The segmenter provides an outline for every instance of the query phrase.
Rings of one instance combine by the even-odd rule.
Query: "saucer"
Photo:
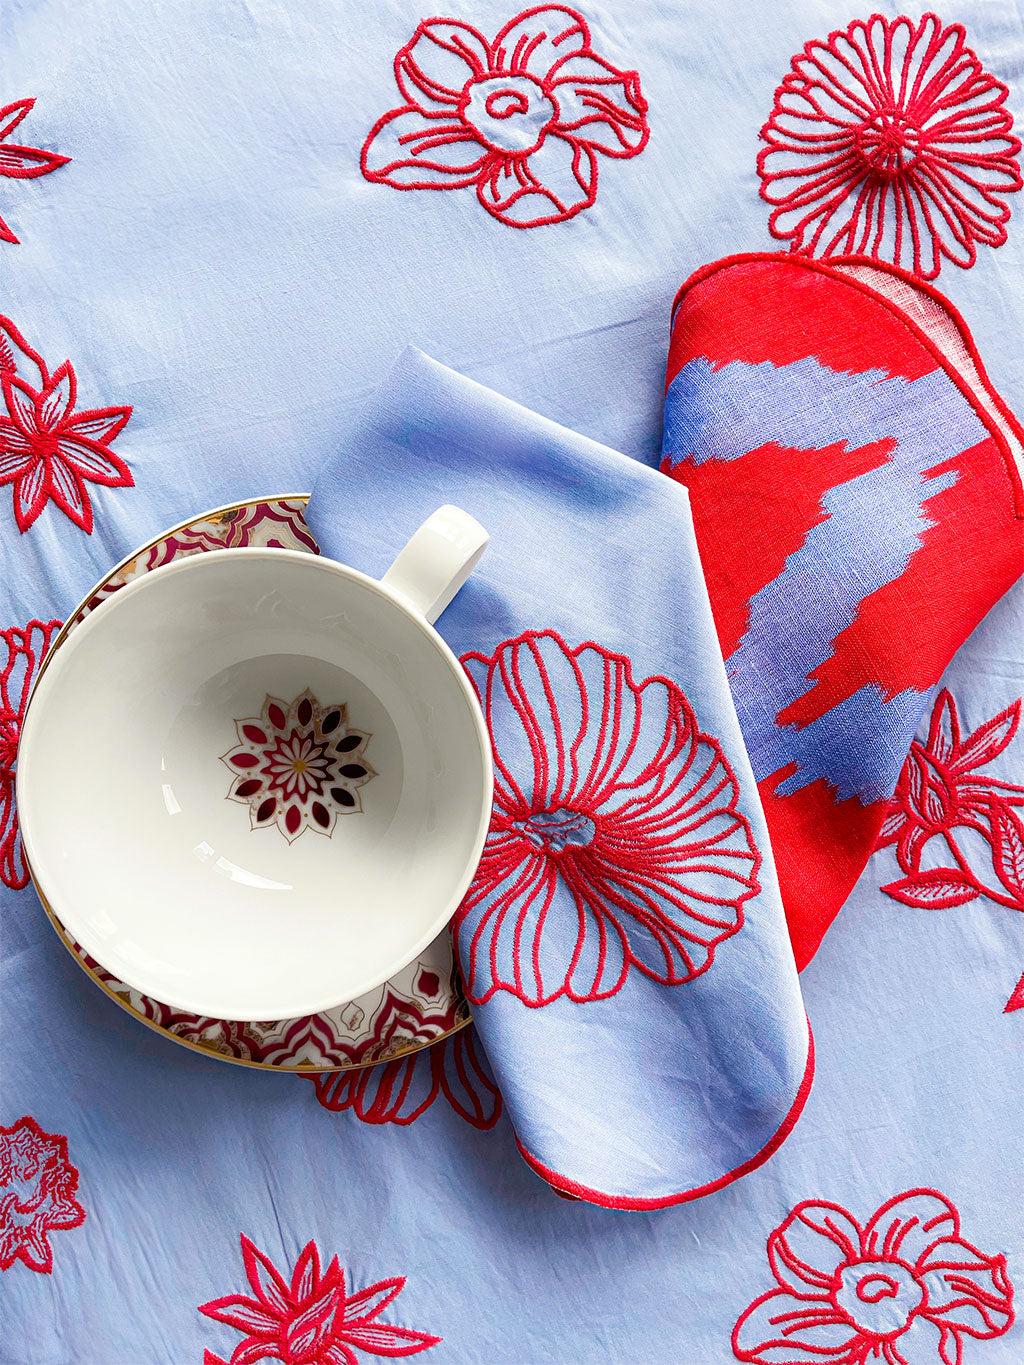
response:
[[[458,982],[447,931],[390,980],[356,1000],[312,1016],[247,1024],[186,1013],[132,989],[98,964],[70,937],[44,898],[43,903],[60,936],[94,981],[133,1015],[182,1044],[246,1065],[310,1072],[340,1070],[377,1064],[425,1047],[470,1022]],[[247,547],[265,547],[319,553],[316,544],[303,519],[304,496],[249,501],[216,510],[166,533],[123,561],[96,587],[54,641],[43,670],[70,633],[106,598],[153,569],[205,551]]]

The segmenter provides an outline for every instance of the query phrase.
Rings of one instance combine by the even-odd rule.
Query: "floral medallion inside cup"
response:
[[[367,1066],[415,1051],[464,1026],[469,1020],[446,930],[387,981],[346,1004],[289,1019],[241,1022],[179,1009],[133,987],[100,965],[65,929],[44,894],[43,901],[61,937],[96,983],[133,1015],[183,1044],[243,1064],[296,1071],[328,1071]],[[299,848],[311,844],[328,848],[344,832],[346,820],[359,820],[364,798],[377,780],[373,728],[352,712],[351,698],[308,686],[283,689],[285,695],[263,694],[256,705],[237,709],[211,758],[221,771],[225,807],[252,839]],[[52,645],[54,656],[70,633],[104,600],[155,568],[207,551],[256,546],[319,553],[301,513],[306,499],[296,497],[251,502],[211,513],[158,539],[121,564],[97,587]]]
[[[249,808],[251,829],[275,826],[290,844],[308,829],[331,836],[338,816],[362,811],[360,788],[375,775],[364,754],[370,735],[349,727],[345,703],[322,705],[308,688],[291,702],[267,695],[259,715],[234,721],[238,743],[220,759],[234,776],[227,796]]]

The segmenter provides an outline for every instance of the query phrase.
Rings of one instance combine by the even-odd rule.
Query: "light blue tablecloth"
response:
[[[0,1225],[24,1252],[0,1272],[0,1360],[5,1365],[178,1365],[260,1340],[290,1365],[372,1359],[400,1347],[460,1365],[855,1360],[854,1350],[885,1342],[890,1364],[1015,1365],[1024,1355],[1024,1333],[1010,1325],[1008,1282],[1024,1274],[1019,1061],[1024,1014],[1002,1012],[1024,968],[1024,921],[988,895],[934,914],[881,892],[902,876],[893,848],[879,851],[800,982],[816,1040],[817,1076],[800,1123],[769,1163],[718,1193],[671,1210],[629,1215],[560,1199],[520,1160],[509,1119],[478,1129],[440,1095],[412,1124],[372,1123],[322,1107],[310,1081],[216,1064],[143,1029],[98,992],[53,935],[31,889],[0,888]],[[130,466],[132,487],[86,482],[95,522],[88,535],[51,501],[23,535],[13,519],[11,484],[0,486],[0,630],[64,617],[115,560],[171,523],[240,497],[309,489],[407,343],[584,437],[653,466],[660,453],[663,378],[672,295],[693,268],[722,254],[772,247],[756,169],[758,135],[795,53],[854,17],[847,7],[791,0],[775,8],[602,0],[586,7],[593,57],[639,75],[650,139],[578,161],[595,202],[563,221],[517,230],[488,212],[474,187],[401,191],[363,176],[359,157],[373,125],[406,102],[391,65],[424,15],[402,3],[112,3],[11,0],[0,16],[0,105],[34,95],[37,103],[8,141],[59,151],[72,161],[37,179],[0,177],[0,211],[20,242],[0,242],[0,307],[55,376],[66,356],[75,365],[77,409],[134,408],[110,446]],[[1012,405],[1024,396],[1020,213],[1011,194],[1007,239],[963,270],[945,256],[938,282],[968,319],[994,382]],[[947,675],[965,737],[1024,694],[1024,593],[1018,585],[960,653]],[[943,12],[1021,106],[1024,33],[1013,7],[959,2]],[[1015,736],[983,771],[1020,789],[1024,740]],[[655,1058],[622,1125],[650,1131],[643,1105],[668,1081]],[[461,15],[490,41],[515,14],[490,0]],[[788,1347],[771,1346],[774,1310],[803,1313]],[[282,1272],[290,1299],[251,1252],[243,1263],[243,1234]],[[965,858],[992,867],[991,845],[965,838]],[[561,613],[562,588],[543,584],[543,604]],[[219,1301],[257,1291],[267,1296],[248,1309]],[[365,545],[379,508],[362,508]]]

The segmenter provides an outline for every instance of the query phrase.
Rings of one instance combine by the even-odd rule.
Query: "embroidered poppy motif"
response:
[[[64,361],[53,374],[8,318],[0,316],[0,380],[4,405],[0,412],[0,485],[13,484],[14,514],[20,532],[26,532],[51,500],[77,525],[91,535],[94,516],[86,486],[90,482],[110,487],[133,486],[134,480],[126,463],[109,448],[129,420],[131,406],[76,410],[77,382],[71,361]]]
[[[395,79],[406,103],[385,113],[373,127],[361,152],[361,170],[366,179],[402,190],[475,188],[480,203],[494,218],[516,228],[529,228],[568,220],[595,203],[598,185],[598,154],[621,159],[638,155],[648,142],[647,109],[637,71],[621,71],[593,51],[588,24],[576,10],[561,6],[541,6],[526,10],[507,23],[490,43],[475,27],[452,18],[424,19],[394,61]]]
[[[1024,910],[1024,824],[1015,808],[1024,805],[1024,788],[979,772],[1004,752],[1018,731],[1022,704],[1020,699],[969,734],[963,736],[956,701],[946,688],[935,699],[926,742],[913,741],[876,847],[893,846],[904,877],[880,888],[888,895],[906,905],[926,909],[946,909],[983,897],[1011,909]],[[982,849],[986,855],[983,866],[977,854]]]
[[[998,247],[1006,241],[1010,210],[1002,196],[1021,190],[1020,140],[1012,134],[1013,120],[1005,105],[1008,87],[985,70],[958,23],[945,26],[933,12],[916,23],[904,15],[892,21],[878,14],[806,44],[775,93],[775,106],[760,136],[769,145],[757,157],[762,199],[774,206],[769,225],[773,236],[808,254],[857,253],[897,265],[928,281],[938,276],[944,258],[966,269],[975,263],[978,243]]]
[[[748,821],[738,810],[739,783],[718,742],[702,732],[682,689],[663,676],[634,681],[630,660],[590,641],[572,649],[553,631],[529,631],[500,645],[492,657],[470,652],[462,660],[480,699],[491,735],[495,773],[494,809],[478,872],[452,924],[469,1000],[482,1004],[498,990],[508,990],[529,1006],[542,1006],[563,995],[578,1002],[607,998],[620,990],[632,967],[665,986],[687,982],[711,967],[717,945],[741,929],[744,903],[759,892],[760,857]]]
[[[349,1294],[345,1274],[335,1256],[323,1273],[316,1241],[307,1243],[287,1280],[247,1236],[240,1236],[244,1266],[253,1295],[232,1295],[200,1305],[199,1312],[246,1334],[231,1356],[231,1365],[252,1365],[261,1360],[279,1361],[286,1365],[359,1365],[358,1352],[391,1358],[414,1355],[440,1343],[441,1338],[381,1321],[381,1315],[405,1288],[406,1277],[393,1277]],[[228,1365],[220,1357],[207,1350],[203,1365]]]
[[[481,1051],[476,1046],[473,1028],[462,1029],[426,1049],[382,1065],[315,1077],[316,1097],[322,1106],[336,1112],[349,1111],[365,1123],[408,1126],[423,1114],[442,1095],[460,1116],[477,1129],[488,1130],[496,1125],[502,1113],[502,1099]]]
[[[323,706],[308,688],[290,703],[267,695],[260,715],[235,721],[238,745],[220,757],[234,776],[227,798],[249,806],[251,829],[276,826],[290,844],[308,828],[331,837],[338,815],[362,811],[360,788],[376,774],[363,755],[369,734],[349,728],[345,704]]]
[[[911,1189],[887,1201],[863,1227],[838,1203],[802,1201],[768,1237],[768,1260],[778,1287],[760,1296],[741,1316],[731,1336],[736,1359],[756,1365],[808,1365],[828,1359],[834,1365],[865,1365],[868,1360],[894,1365],[961,1365],[964,1338],[990,1339],[1003,1335],[1013,1323],[1013,1291],[1003,1254],[989,1256],[961,1238],[959,1213],[947,1196],[930,1189]]]
[[[78,1171],[69,1161],[67,1140],[64,1136],[45,1133],[32,1117],[23,1116],[10,1128],[0,1127],[0,1271],[7,1271],[18,1258],[30,1269],[41,1273],[52,1274],[53,1258],[48,1236],[51,1232],[78,1227],[87,1215],[75,1197],[78,1185]]]
[[[35,178],[48,174],[69,162],[71,158],[37,148],[13,143],[7,140],[35,105],[35,99],[24,99],[0,108],[0,177],[15,179]],[[0,217],[0,241],[17,244],[19,240],[9,226]]]
[[[46,622],[32,620],[23,627],[11,627],[0,631],[0,882],[13,889],[25,887],[29,880],[19,829],[15,795],[17,754],[21,727],[36,672],[54,636],[63,624],[57,620]]]

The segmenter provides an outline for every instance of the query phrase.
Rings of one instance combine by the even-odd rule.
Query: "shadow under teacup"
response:
[[[445,506],[420,527],[381,582],[331,560],[272,547],[213,551],[174,562],[126,585],[77,627],[38,678],[22,728],[16,793],[25,848],[38,887],[67,930],[102,966],[139,991],[197,1015],[252,1021],[316,1014],[366,993],[406,965],[442,930],[470,884],[487,832],[492,796],[491,747],[476,697],[457,659],[430,624],[463,584],[487,544],[483,527],[461,510]]]

